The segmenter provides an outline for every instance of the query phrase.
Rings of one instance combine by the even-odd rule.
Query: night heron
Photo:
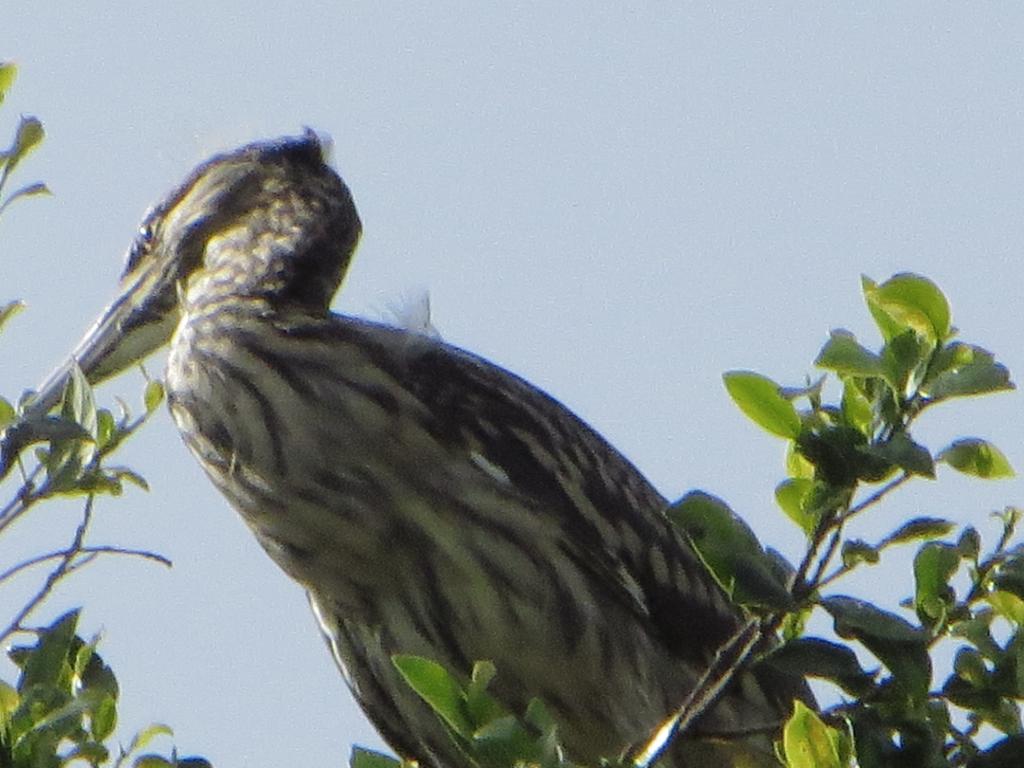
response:
[[[400,678],[391,659],[397,653],[426,656],[461,674],[477,660],[492,660],[498,671],[493,691],[510,710],[519,714],[537,696],[554,716],[571,759],[593,763],[644,738],[675,709],[743,619],[663,514],[667,502],[626,459],[566,408],[522,379],[478,357],[422,334],[329,312],[360,236],[361,226],[350,192],[330,166],[315,135],[253,144],[208,160],[146,218],[128,256],[118,295],[72,355],[92,383],[119,372],[170,340],[166,385],[170,410],[187,446],[278,565],[304,587],[333,654],[356,698],[379,731],[400,754],[432,766],[467,766],[437,717]],[[793,687],[776,684],[757,671],[742,674],[666,759],[673,765],[718,765],[702,745],[774,732],[791,707]],[[58,372],[40,391],[35,408],[56,404],[66,376]]]

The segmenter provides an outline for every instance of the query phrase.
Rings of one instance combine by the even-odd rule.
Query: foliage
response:
[[[985,545],[977,528],[926,515],[902,522],[873,543],[849,536],[846,526],[915,478],[934,479],[938,463],[984,480],[1008,477],[1014,473],[1003,452],[982,438],[965,435],[936,451],[914,440],[913,428],[923,413],[940,403],[1012,389],[1009,372],[984,348],[958,340],[948,301],[931,280],[903,273],[881,283],[863,279],[863,296],[881,337],[880,347],[871,350],[846,330],[834,330],[814,362],[825,374],[798,387],[783,387],[759,373],[737,370],[724,375],[725,388],[743,413],[786,445],[786,477],[774,491],[781,513],[807,537],[806,553],[795,565],[765,547],[723,500],[703,492],[689,493],[665,512],[688,538],[717,582],[745,610],[748,620],[721,651],[699,686],[647,743],[639,743],[618,759],[645,766],[657,760],[666,741],[686,728],[740,669],[755,662],[818,678],[835,688],[839,702],[817,712],[799,702],[778,735],[777,761],[790,768],[886,768],[893,766],[993,768],[1022,764],[1024,729],[1020,709],[1024,688],[1024,549],[1016,538],[1022,512],[1010,506],[996,515],[996,542]],[[86,543],[96,500],[146,483],[132,470],[109,461],[160,404],[164,394],[158,381],[147,385],[142,417],[98,408],[83,374],[72,364],[58,413],[39,414],[25,398],[16,404],[0,397],[0,477],[16,467],[22,484],[0,511],[0,535],[39,503],[58,497],[82,499],[82,519],[66,548],[39,555],[0,573],[0,587],[30,568],[51,567],[37,592],[0,632],[0,641],[29,638],[9,653],[20,673],[15,685],[0,681],[0,765],[21,768],[86,764],[143,767],[209,765],[204,759],[140,754],[152,738],[171,733],[165,725],[140,730],[126,749],[109,746],[117,724],[118,682],[92,641],[79,636],[77,610],[38,629],[27,624],[60,582],[101,555],[130,555],[170,564],[154,553]],[[467,760],[484,768],[529,764],[546,768],[569,765],[559,744],[557,726],[540,701],[522,713],[510,713],[488,689],[498,671],[484,660],[469,671],[448,671],[429,659],[398,655],[393,662],[408,684],[430,705]],[[834,590],[841,580],[905,545],[916,546],[901,615]],[[0,215],[16,200],[49,192],[36,182],[5,195],[5,185],[44,135],[39,120],[23,117],[10,148],[0,153]],[[351,759],[352,768],[398,768],[402,761],[357,747]],[[805,629],[813,612],[830,618],[835,637],[810,637]],[[14,80],[14,66],[0,63],[0,103]],[[953,647],[952,669],[936,669],[939,649]],[[0,327],[23,307],[14,301],[0,308]]]
[[[21,485],[0,509],[0,536],[40,503],[60,497],[82,499],[82,518],[66,548],[37,555],[0,572],[0,589],[29,570],[50,567],[38,590],[0,630],[0,643],[21,636],[29,640],[7,652],[20,673],[15,684],[0,680],[0,766],[7,768],[54,768],[75,763],[102,766],[145,768],[210,766],[203,758],[178,758],[173,749],[169,757],[142,752],[154,738],[172,734],[166,725],[151,725],[137,732],[127,748],[110,746],[117,723],[117,708],[120,689],[114,673],[97,652],[98,637],[87,641],[77,633],[79,611],[68,612],[40,629],[27,623],[62,580],[101,556],[114,555],[140,557],[169,566],[167,559],[151,552],[86,543],[97,497],[122,494],[126,484],[146,488],[146,482],[132,470],[107,463],[119,447],[140,428],[163,400],[162,386],[151,381],[144,394],[145,414],[133,418],[122,403],[118,416],[95,405],[91,389],[77,368],[72,367],[58,414],[29,415],[30,398],[15,404],[0,396],[0,428],[5,442],[0,457],[0,478],[12,467],[19,469]],[[3,197],[4,186],[20,163],[43,140],[42,124],[34,117],[21,117],[12,146],[0,154],[0,215],[16,200],[49,191],[40,183],[26,185]],[[13,64],[0,63],[0,104],[16,77]],[[23,307],[20,301],[0,306],[0,328]],[[20,453],[35,445],[35,461],[27,466]]]
[[[1002,451],[983,439],[965,436],[934,452],[914,440],[911,429],[923,412],[942,402],[1012,389],[1009,373],[986,349],[957,340],[947,299],[929,279],[902,273],[880,284],[863,279],[864,298],[883,339],[877,352],[866,348],[847,330],[834,330],[814,362],[827,374],[800,387],[786,388],[755,372],[735,371],[724,374],[725,388],[742,411],[766,431],[787,441],[787,474],[774,493],[782,513],[806,535],[807,549],[800,563],[793,566],[765,547],[725,502],[704,492],[691,492],[667,509],[668,518],[686,533],[716,581],[748,612],[749,622],[719,653],[720,662],[703,680],[709,693],[721,687],[745,664],[760,663],[821,679],[836,689],[840,702],[817,713],[798,702],[776,745],[778,761],[789,768],[885,768],[891,766],[1019,766],[1024,754],[1024,728],[1019,705],[1024,696],[1024,546],[1015,539],[1021,512],[1012,506],[995,515],[998,531],[994,545],[985,548],[978,530],[935,517],[918,517],[901,523],[874,543],[848,537],[845,526],[914,478],[934,479],[936,463],[985,480],[1009,477],[1014,473]],[[434,708],[460,746],[480,765],[510,765],[558,760],[559,751],[535,752],[556,735],[526,718],[515,726],[515,737],[480,752],[481,734],[491,735],[515,720],[502,710],[480,719],[468,705],[477,687],[477,671],[467,684],[422,660],[396,659],[413,688]],[[899,615],[865,600],[831,592],[852,571],[878,563],[893,547],[917,545],[904,603],[908,615]],[[683,702],[655,739],[628,752],[635,764],[647,765],[661,754],[661,740],[684,728],[701,710]],[[835,638],[806,636],[807,619],[816,610],[830,617]],[[952,670],[934,669],[942,644],[956,647]],[[356,750],[353,768],[381,768],[380,756]],[[760,639],[778,635],[785,641],[768,654],[757,654]],[[837,402],[827,402],[826,392],[838,387]],[[409,667],[430,671],[410,676]]]

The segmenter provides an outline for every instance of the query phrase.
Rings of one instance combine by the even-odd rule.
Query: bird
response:
[[[465,679],[476,660],[490,660],[498,671],[490,690],[507,710],[521,714],[535,697],[549,709],[568,759],[592,766],[646,738],[693,690],[721,647],[743,626],[744,615],[707,571],[689,542],[664,515],[668,502],[631,462],[560,402],[513,373],[432,335],[331,311],[363,229],[351,192],[327,159],[326,143],[309,129],[303,134],[252,143],[207,159],[146,215],[128,253],[117,295],[63,365],[40,387],[30,408],[46,411],[58,403],[72,363],[95,385],[170,344],[164,380],[169,410],[186,446],[277,565],[304,588],[328,647],[355,698],[387,743],[401,756],[432,768],[468,768],[473,764],[429,706],[406,684],[392,660],[398,653],[430,658]],[[770,739],[804,691],[803,684],[757,668],[743,671],[661,760],[669,767],[770,764]],[[765,762],[740,762],[717,746],[747,739]]]

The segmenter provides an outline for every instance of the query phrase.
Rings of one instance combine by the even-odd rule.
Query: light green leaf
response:
[[[865,297],[869,307],[878,322],[877,312],[888,318],[888,322],[878,324],[887,341],[899,333],[893,333],[894,328],[911,329],[916,333],[925,337],[935,344],[942,344],[949,336],[951,331],[949,303],[941,290],[929,279],[915,274],[906,273],[896,275],[880,285],[865,288]]]
[[[139,757],[134,760],[132,764],[133,768],[176,768],[175,764],[161,756],[153,754],[147,754]]]
[[[915,590],[915,608],[922,619],[935,620],[940,618],[955,601],[955,594],[948,583],[960,565],[960,556],[955,546],[941,542],[929,542],[921,547],[914,559]]]
[[[856,379],[849,378],[844,381],[841,403],[841,410],[844,423],[849,426],[856,429],[866,436],[870,436],[873,430],[875,415],[871,400],[867,397]]]
[[[739,407],[750,419],[771,433],[784,438],[794,439],[799,435],[801,427],[800,417],[792,403],[781,395],[779,385],[770,379],[757,373],[746,371],[732,371],[722,375],[725,385],[730,395]]]
[[[809,537],[813,534],[818,524],[818,516],[808,509],[815,485],[814,481],[809,478],[790,478],[779,484],[775,490],[775,497],[778,504],[788,517],[801,528],[805,534]]]
[[[454,732],[467,739],[472,738],[474,727],[469,718],[462,688],[458,681],[441,665],[428,659],[412,655],[399,654],[392,657],[394,665],[412,689],[451,727]]]
[[[3,101],[16,79],[17,75],[17,66],[11,62],[0,62],[0,104]]]
[[[883,548],[892,544],[904,543],[921,539],[932,539],[947,535],[955,527],[954,523],[943,519],[931,517],[917,517],[903,524],[895,531],[884,538],[878,548]]]
[[[93,737],[98,741],[105,741],[113,732],[117,723],[117,707],[116,700],[109,695],[102,698],[98,706],[93,709],[90,718],[90,729]]]
[[[152,380],[147,383],[144,394],[144,403],[147,414],[151,414],[163,402],[165,395],[164,387],[161,381],[157,380]]]
[[[159,723],[152,723],[135,734],[127,750],[129,754],[148,745],[154,739],[160,736],[173,736],[173,731],[168,725]]]
[[[815,361],[816,366],[834,371],[839,374],[866,377],[882,375],[882,363],[879,356],[859,344],[853,334],[844,330],[838,329],[831,332],[829,341],[823,347]]]
[[[16,409],[5,399],[0,396],[0,431],[4,430],[8,426],[13,423],[16,417]]]
[[[361,747],[357,746],[353,746],[349,764],[351,768],[401,768],[402,761],[388,755]]]
[[[0,307],[0,330],[5,325],[8,320],[25,308],[25,303],[19,300],[14,300]]]
[[[818,717],[816,713],[802,702],[796,700],[794,712],[784,727],[783,736],[783,749],[787,768],[845,768],[841,762],[838,744],[840,733],[829,727]]]
[[[997,479],[1014,477],[1015,473],[1005,456],[995,445],[978,438],[965,438],[957,440],[941,451],[936,458],[963,473],[986,479]]]

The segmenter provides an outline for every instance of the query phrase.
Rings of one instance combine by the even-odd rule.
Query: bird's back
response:
[[[167,380],[173,412],[191,448],[276,561],[306,587],[335,657],[368,715],[396,748],[413,757],[451,766],[460,761],[435,717],[399,678],[389,658],[397,652],[423,655],[465,674],[476,659],[491,659],[499,669],[494,689],[513,711],[522,712],[531,697],[540,697],[560,722],[562,738],[576,759],[594,761],[643,738],[679,704],[719,647],[738,627],[738,614],[662,514],[666,502],[630,463],[563,406],[511,373],[442,342],[381,325],[336,316],[276,315],[241,305],[187,315],[172,347]],[[766,726],[780,719],[777,705],[749,680],[746,691],[728,697],[701,724],[712,732]]]

